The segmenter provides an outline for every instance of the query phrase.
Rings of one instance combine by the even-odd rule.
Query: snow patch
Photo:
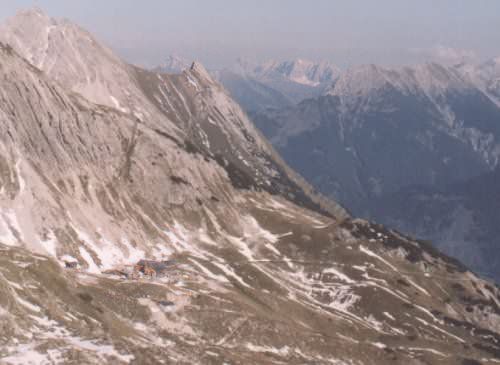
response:
[[[96,274],[98,274],[101,272],[99,268],[95,263],[92,257],[89,253],[84,247],[80,246],[79,251],[81,256],[86,262],[88,266],[88,272]]]
[[[56,247],[57,245],[57,239],[54,233],[50,230],[47,234],[47,238],[45,240],[40,238],[40,242],[42,246],[50,256],[55,257],[57,257]]]
[[[384,344],[379,342],[372,342],[371,344],[376,347],[380,349],[384,349],[387,348],[387,345]]]
[[[393,317],[390,313],[386,312],[383,312],[383,315],[390,319],[394,321],[396,320],[394,316]]]
[[[35,350],[34,351],[35,344],[28,344],[26,345],[21,345],[16,348],[16,353],[12,355],[5,357],[1,359],[2,363],[10,365],[35,365],[56,364],[60,364],[63,362],[54,362],[49,353],[43,354]]]
[[[15,164],[16,173],[19,184],[20,193],[22,194],[24,192],[26,185],[25,181],[22,176],[20,167],[21,161],[22,160],[18,160]]]
[[[20,298],[21,297],[16,296],[16,301],[23,306],[31,311],[36,312],[38,312],[37,313],[41,311],[41,309],[40,307],[29,302]]]
[[[398,269],[386,260],[380,256],[376,254],[370,250],[361,245],[360,244],[359,249],[360,251],[368,255],[377,259],[385,264],[395,271],[398,271]]]
[[[355,281],[351,279],[346,275],[334,268],[327,268],[322,271],[322,274],[329,274],[333,275],[342,281],[343,281],[349,284],[353,284],[356,283]]]
[[[8,246],[13,246],[18,245],[19,241],[13,231],[14,229],[20,236],[21,240],[23,239],[17,218],[16,214],[13,210],[9,209],[8,210],[0,211],[0,242]]]
[[[248,342],[245,346],[247,349],[253,352],[270,353],[277,354],[275,355],[285,356],[289,354],[290,350],[289,346],[285,346],[281,348],[277,348],[268,346],[262,346],[249,343]]]

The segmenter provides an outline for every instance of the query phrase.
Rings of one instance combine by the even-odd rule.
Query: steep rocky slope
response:
[[[66,20],[58,20],[52,19],[38,9],[27,11],[22,11],[0,26],[0,39],[9,44],[22,56],[35,66],[43,71],[65,88],[79,93],[92,102],[116,108],[124,112],[135,113],[140,117],[149,108],[141,106],[146,103],[143,96],[134,86],[134,80],[127,66],[107,48],[98,43],[89,32]]]
[[[31,57],[31,64],[20,56],[28,48],[20,41],[30,36],[17,32],[14,47],[1,43],[0,50],[0,364],[122,364],[201,363],[260,364],[264,363],[373,364],[494,364],[500,356],[500,290],[429,246],[362,220],[353,220],[337,205],[318,198],[277,156],[227,94],[197,62],[183,74],[172,76],[142,70],[119,62],[113,78],[85,85],[105,90],[99,100],[89,101],[77,93],[85,84],[70,82],[73,69],[59,69],[55,75]],[[152,267],[165,267],[151,274],[134,271],[133,265],[146,258]],[[29,30],[39,11],[20,14]],[[104,75],[110,64],[97,64],[96,74]],[[46,55],[31,48],[29,55]],[[69,36],[56,42],[74,42]],[[80,63],[81,74],[88,70]],[[123,90],[114,89],[125,82]],[[83,58],[77,51],[72,57]]]
[[[454,66],[457,70],[480,88],[498,105],[500,105],[500,57],[492,59],[478,65],[472,65],[464,63]]]
[[[500,170],[497,169],[466,181],[449,185],[441,188],[421,186],[415,186],[404,188],[400,191],[374,199],[371,203],[373,216],[382,223],[421,238],[425,238],[432,241],[442,250],[454,256],[459,257],[468,265],[484,275],[498,280],[500,276],[500,269],[498,265],[499,223],[497,212],[500,207]]]
[[[240,187],[260,189],[289,196],[312,208],[328,211],[332,214],[344,215],[343,208],[324,200],[325,208],[320,198],[311,193],[311,188],[283,163],[238,106],[199,63],[194,63],[190,69],[180,75],[167,75],[146,71],[124,63],[108,49],[102,46],[84,30],[72,23],[52,19],[38,10],[22,11],[3,25],[0,38],[12,45],[17,52],[35,65],[39,65],[43,72],[62,86],[84,96],[93,102],[116,109],[132,118],[134,125],[142,125],[152,131],[162,140],[166,140],[183,147],[194,155],[215,161],[226,171],[232,182]],[[134,152],[138,129],[134,127],[130,149]],[[33,40],[31,33],[44,35],[36,44]],[[60,68],[51,66],[61,62]],[[75,67],[64,67],[66,63]],[[53,60],[45,63],[39,60]],[[190,199],[195,198],[188,193]]]

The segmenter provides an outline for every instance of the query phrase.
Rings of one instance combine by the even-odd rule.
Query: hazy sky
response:
[[[379,63],[389,65],[413,62],[434,57],[453,60],[462,57],[483,59],[500,55],[500,1],[495,0],[303,0],[40,0],[0,0],[0,21],[19,10],[36,5],[52,16],[69,18],[85,27],[131,62],[149,66],[158,64],[165,56],[174,53],[187,58],[197,58],[212,68],[230,64],[239,56],[255,60],[296,58],[328,59],[343,67],[361,63]]]

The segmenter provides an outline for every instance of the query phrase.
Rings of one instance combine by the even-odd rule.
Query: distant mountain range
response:
[[[363,65],[340,71],[334,67],[298,67],[300,62],[270,62],[253,68],[240,63],[240,72],[218,72],[220,80],[242,105],[262,132],[267,136],[289,164],[297,170],[321,192],[335,199],[348,208],[355,215],[377,220],[411,234],[422,233],[423,237],[432,238],[440,248],[469,263],[479,271],[500,278],[495,268],[500,256],[495,256],[497,261],[491,259],[491,253],[478,253],[473,261],[470,254],[481,238],[474,231],[457,238],[454,248],[443,238],[448,227],[437,224],[431,233],[420,230],[415,217],[391,219],[378,207],[395,194],[401,204],[400,209],[405,209],[404,191],[416,185],[441,191],[454,184],[477,178],[498,168],[500,153],[500,59],[494,59],[479,65],[459,64],[450,66],[434,63],[423,64],[411,67],[387,68],[375,65]],[[329,69],[325,78],[303,78],[315,73],[303,71],[311,69]],[[488,247],[500,247],[500,241],[493,235],[488,235]],[[425,204],[432,212],[432,199]],[[422,220],[425,215],[424,209],[419,209]],[[317,84],[312,80],[326,80]],[[296,74],[291,70],[303,70]]]
[[[315,62],[299,59],[291,61],[269,61],[262,64],[256,65],[240,60],[231,68],[217,72],[216,76],[247,111],[253,112],[284,104],[292,105],[308,98],[317,96],[330,87],[340,74],[340,70],[334,65],[327,61]],[[254,102],[252,96],[257,94],[260,102]]]
[[[189,69],[192,62],[185,59],[176,55],[169,55],[166,59],[162,64],[154,69],[154,71],[162,73],[166,73],[175,74],[181,73],[185,70]]]
[[[243,67],[242,69],[246,75],[250,75],[257,79],[262,81],[275,82],[280,80],[293,82],[299,84],[315,87],[329,86],[340,74],[340,69],[328,61],[314,62],[297,58],[296,60],[279,62],[277,61],[269,61],[254,67]]]
[[[332,86],[322,96],[304,100],[295,106],[264,111],[254,116],[254,121],[289,161],[321,190],[338,198],[357,214],[364,214],[362,207],[367,198],[394,191],[411,184],[440,185],[466,179],[495,168],[499,162],[500,109],[490,97],[457,70],[436,64],[428,64],[399,70],[387,69],[373,65],[357,67],[344,72]]]
[[[305,99],[320,95],[331,86],[340,74],[340,69],[328,61],[315,62],[301,59],[289,61],[268,61],[261,64],[255,64],[243,59],[239,59],[230,67],[218,70],[210,70],[214,77],[221,82],[246,111],[250,113],[271,108],[291,106]],[[189,66],[190,62],[177,56],[168,56],[164,63],[155,69],[159,72],[170,73],[180,73]]]

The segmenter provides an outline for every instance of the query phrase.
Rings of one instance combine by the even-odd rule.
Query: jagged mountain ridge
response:
[[[176,55],[169,55],[166,59],[162,64],[153,70],[160,73],[182,73],[182,71],[189,69],[191,63],[186,59],[180,57]]]
[[[0,39],[4,42],[11,45],[18,53],[64,87],[81,94],[90,101],[118,109],[128,113],[134,113],[140,118],[147,108],[141,108],[147,102],[134,86],[134,80],[127,65],[114,55],[110,49],[103,46],[94,39],[92,35],[77,25],[66,20],[56,20],[51,18],[38,9],[26,11],[21,11],[14,17],[8,19],[0,28]],[[154,116],[143,116],[154,120]]]
[[[425,149],[432,153],[438,153],[436,163],[445,165],[455,158],[454,164],[459,164],[455,157],[457,153],[468,154],[467,158],[477,166],[469,174],[476,174],[486,168],[493,168],[497,165],[500,150],[495,138],[499,132],[496,120],[499,110],[489,98],[454,71],[434,63],[414,69],[405,69],[400,73],[372,65],[354,69],[341,76],[332,89],[320,98],[307,100],[292,108],[264,112],[255,119],[260,129],[272,131],[268,137],[280,150],[298,148],[327,148],[326,144],[331,144],[330,148],[347,149],[342,154],[369,168],[376,165],[381,156],[372,153],[372,161],[361,161],[362,156],[356,157],[356,148],[362,148],[361,143],[382,144],[378,139],[389,138],[384,144],[390,146],[399,142],[407,153],[400,157],[404,159],[412,150]],[[289,141],[311,134],[320,133],[319,128],[332,129],[329,137],[315,145],[312,136],[306,138],[311,142],[304,144]],[[455,155],[445,156],[452,151],[445,149],[439,152],[440,144],[432,139],[446,138],[448,145],[455,145]],[[459,172],[463,169],[458,166],[435,170],[454,170]],[[413,146],[404,146],[406,139],[412,140]],[[412,178],[408,183],[421,183]],[[450,180],[467,177],[458,175]],[[429,175],[426,182],[432,182]],[[400,164],[404,174],[404,164]],[[372,176],[377,179],[385,176]],[[371,193],[376,193],[376,189],[372,189]]]
[[[286,167],[238,106],[212,78],[201,64],[195,62],[193,67],[180,75],[162,75],[147,72],[123,62],[108,49],[100,45],[88,32],[69,22],[54,20],[36,9],[32,11],[22,11],[4,24],[0,39],[11,43],[18,52],[35,65],[40,65],[43,71],[63,86],[83,95],[91,101],[111,107],[130,114],[157,132],[171,136],[182,144],[186,140],[199,151],[215,159],[222,148],[228,157],[227,161],[218,160],[232,177],[238,176],[239,184],[248,185],[249,174],[259,181],[259,187],[277,192],[280,179],[292,179],[297,187],[295,193],[301,195],[304,188],[312,198],[310,187],[299,177]],[[23,32],[24,28],[47,37],[35,44],[29,33]],[[77,65],[81,68],[53,68],[52,64],[61,62]],[[197,102],[195,96],[203,95],[204,99]],[[344,211],[339,207],[330,207],[333,211]],[[149,78],[149,83],[142,82],[145,76]],[[64,33],[64,37],[53,36]],[[53,61],[43,62],[38,59]],[[320,197],[312,199],[321,201]],[[50,34],[45,30],[50,28]]]
[[[14,47],[0,46],[0,97],[1,157],[0,312],[3,330],[0,336],[0,364],[34,362],[94,364],[103,362],[148,364],[163,363],[333,363],[337,364],[434,363],[454,364],[491,363],[498,357],[499,289],[424,244],[334,210],[331,217],[297,206],[286,190],[295,186],[293,175],[280,173],[275,166],[283,167],[238,109],[198,63],[181,75],[170,77],[130,67],[134,91],[145,101],[142,117],[107,106],[94,104],[71,91],[17,55]],[[176,260],[176,265],[165,278],[123,277],[124,266],[143,258]],[[241,173],[231,176],[230,162],[242,161],[236,153],[259,154],[247,162],[270,181],[281,187],[276,195],[250,171],[242,180],[253,187],[239,185]],[[77,261],[77,267],[64,269],[65,264]],[[219,126],[212,134],[204,125]]]
[[[372,64],[351,68],[341,75],[326,94],[336,96],[347,99],[357,98],[366,99],[370,98],[370,93],[386,88],[392,88],[405,95],[412,94],[423,94],[436,103],[447,94],[452,93],[460,93],[469,90],[474,89],[475,85],[464,78],[462,74],[453,68],[448,67],[435,63],[428,63],[411,67],[404,67],[400,69],[389,69]]]
[[[341,72],[333,63],[325,61],[317,62],[299,59],[281,62],[272,60],[256,65],[244,60],[240,59],[232,67],[214,72],[215,77],[229,90],[231,94],[242,106],[250,114],[271,108],[291,106],[307,98],[318,96],[331,86]]]
[[[247,70],[248,73],[261,80],[270,80],[282,78],[301,84],[316,87],[323,85],[330,85],[336,80],[340,73],[340,68],[327,61],[316,62],[300,59],[280,62],[272,60],[257,66],[252,70]]]
[[[492,59],[478,65],[460,64],[455,66],[458,71],[467,77],[487,94],[494,101],[500,106],[500,57]]]
[[[235,64],[229,67],[217,70],[210,70],[211,74],[230,92],[232,97],[250,114],[271,108],[290,106],[307,98],[319,95],[331,87],[332,83],[337,79],[340,73],[340,69],[328,61],[315,62],[301,59],[280,62],[272,60],[259,64],[254,64],[243,59],[238,59]],[[190,63],[186,60],[176,56],[169,56],[162,65],[156,67],[154,71],[162,73],[179,73],[188,68]]]
[[[391,201],[400,201],[408,185],[416,183],[425,184],[441,193],[452,181],[468,179],[497,167],[498,151],[489,132],[495,129],[486,127],[487,133],[482,133],[475,128],[464,127],[463,120],[474,120],[474,113],[481,114],[486,110],[492,120],[496,118],[486,97],[498,105],[498,92],[496,86],[500,73],[498,58],[476,65],[464,63],[450,66],[431,63],[394,70],[374,65],[351,68],[337,77],[325,95],[337,96],[340,101],[337,112],[346,125],[357,123],[370,113],[378,113],[378,103],[384,104],[391,93],[403,95],[406,101],[399,101],[384,107],[383,113],[394,113],[401,105],[409,111],[399,114],[401,119],[436,120],[438,125],[426,126],[416,133],[420,143],[425,143],[426,133],[435,136],[434,128],[439,128],[440,140],[448,134],[464,143],[469,143],[471,151],[465,151],[454,143],[433,155],[427,151],[420,151],[419,146],[400,146],[411,151],[416,161],[429,169],[420,171],[416,175],[405,170],[405,166],[414,166],[413,162],[406,162],[398,167],[402,174],[410,175],[410,179],[399,179],[386,194],[381,186],[383,178],[377,177],[366,183],[366,176],[359,176],[347,167],[340,167],[340,181],[334,181],[317,176],[317,170],[330,168],[330,162],[322,160],[316,165],[309,162],[307,141],[305,150],[293,151],[288,154],[292,160],[302,161],[307,170],[300,170],[323,191],[335,190],[334,196],[349,206],[357,213],[391,225],[403,231],[435,241],[450,254],[457,255],[482,272],[494,277],[494,260],[488,264],[474,252],[474,238],[478,233],[467,236],[452,234],[448,230],[440,234],[435,226],[430,233],[420,227],[412,227],[413,219],[406,222],[386,217],[379,212],[385,211],[384,199],[388,199],[388,205],[396,209]],[[273,137],[276,145],[278,140],[286,141],[288,135],[299,135],[317,127],[317,118],[310,116],[326,108],[314,112],[313,102],[304,101],[304,111],[295,115],[287,109],[299,109],[274,89],[265,90],[263,84],[253,79],[244,79],[238,75],[251,74],[256,67],[240,60],[233,73],[221,72],[216,75],[234,96],[257,121],[264,134]],[[285,69],[294,62],[269,62],[267,67],[259,65],[262,75],[277,73],[272,67]],[[408,107],[414,97],[420,107],[413,110]],[[275,119],[286,119],[286,129],[279,125]],[[275,116],[276,110],[288,110],[284,116]],[[336,151],[335,155],[349,154],[351,147],[347,147],[347,151]],[[450,145],[446,142],[433,142],[426,147],[433,148],[433,144]],[[463,154],[469,154],[464,165],[460,162]],[[429,214],[439,207],[431,208],[432,202],[428,201]],[[460,156],[448,167],[451,156]],[[451,244],[450,237],[461,242],[461,244]],[[436,178],[435,170],[440,170],[443,176]],[[419,219],[425,219],[425,211],[417,210],[422,214]],[[489,262],[491,254],[484,254],[484,258]],[[363,201],[364,208],[359,205],[359,199]],[[339,163],[340,158],[335,158],[334,163]],[[481,157],[470,156],[471,152]],[[465,104],[465,108],[456,105]],[[455,113],[457,107],[460,113]],[[399,208],[405,209],[404,204]]]
[[[323,97],[306,100],[294,107],[265,111],[253,117],[256,124],[272,142],[290,165],[296,169],[321,192],[338,200],[355,214],[377,220],[378,204],[384,204],[378,197],[391,195],[408,186],[417,185],[432,186],[439,190],[452,183],[466,180],[495,169],[498,165],[500,146],[500,109],[489,95],[455,68],[433,64],[398,70],[388,69],[373,65],[355,68],[344,73]],[[452,252],[465,260],[470,250],[465,248]],[[476,261],[476,267],[479,271],[481,267]],[[404,227],[411,226],[411,220]]]
[[[240,61],[232,68],[232,72],[240,75],[244,78],[254,80],[284,95],[290,102],[294,104],[310,97],[318,96],[326,89],[330,87],[340,74],[340,70],[334,65],[327,61],[316,62],[305,60],[297,59],[288,61],[276,61],[272,60],[256,65],[251,66],[249,63]],[[252,112],[257,111],[245,108]]]

